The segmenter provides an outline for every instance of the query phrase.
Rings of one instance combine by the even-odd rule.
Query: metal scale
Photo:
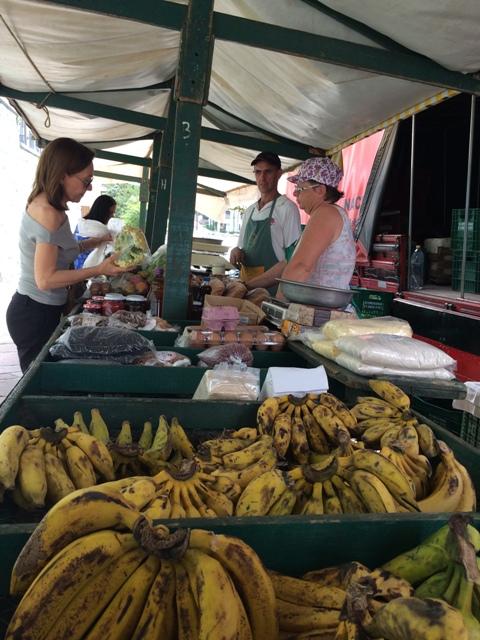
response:
[[[293,313],[288,313],[292,303],[274,298],[270,298],[269,300],[262,302],[261,307],[262,311],[266,314],[266,318],[270,323],[279,328],[281,327],[282,323],[285,319],[290,319],[299,324],[303,324],[291,314]],[[313,310],[313,322],[305,326],[311,326],[318,327],[330,320],[332,311],[336,311],[335,309],[302,304],[301,307]],[[298,303],[296,306],[298,309]]]

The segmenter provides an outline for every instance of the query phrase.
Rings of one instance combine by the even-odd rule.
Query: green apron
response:
[[[258,221],[252,220],[253,212],[246,225],[243,243],[244,246],[245,258],[241,271],[241,278],[246,281],[265,272],[279,261],[273,249],[271,234],[271,221],[278,196],[273,200],[269,215],[266,219]],[[269,288],[271,295],[275,295],[278,285]]]

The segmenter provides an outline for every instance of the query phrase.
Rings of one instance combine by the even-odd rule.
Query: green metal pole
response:
[[[151,246],[152,252],[165,242],[169,212],[171,190],[173,145],[175,124],[176,102],[174,99],[172,90],[166,127],[163,133],[161,147],[160,151],[158,185],[157,196],[155,204]]]
[[[152,163],[150,175],[149,195],[145,226],[145,234],[150,246],[151,246],[153,228],[155,212],[155,206],[158,188],[159,170],[159,162],[162,134],[157,132],[154,136],[152,156]]]
[[[193,226],[194,228],[195,205],[201,131],[202,105],[207,103],[213,45],[212,23],[213,13],[213,0],[190,0],[186,21],[183,28],[175,97],[177,102],[174,135],[172,174],[166,273],[163,306],[163,316],[169,319],[186,319],[189,288]]]
[[[149,171],[148,167],[143,167],[142,172],[142,181],[140,187],[140,192],[139,196],[140,200],[140,205],[139,226],[145,231],[146,218],[147,210],[147,206],[149,198]]]

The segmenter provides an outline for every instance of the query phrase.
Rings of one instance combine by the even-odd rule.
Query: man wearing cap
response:
[[[259,287],[269,287],[276,282],[265,283],[262,274],[273,267],[280,274],[284,266],[289,247],[293,247],[301,234],[300,217],[297,206],[285,196],[279,194],[277,187],[282,172],[280,158],[274,152],[265,151],[258,154],[251,164],[254,168],[254,174],[261,198],[248,208],[244,214],[237,247],[231,250],[230,263],[241,266],[241,277],[246,283],[249,289]],[[271,293],[276,289],[276,285]]]
[[[283,271],[282,278],[321,286],[348,289],[355,265],[356,251],[354,238],[350,221],[345,210],[335,203],[344,195],[337,189],[343,174],[341,170],[329,157],[315,157],[307,160],[301,165],[298,174],[287,179],[296,185],[294,193],[299,205],[310,217],[302,236],[290,260]]]

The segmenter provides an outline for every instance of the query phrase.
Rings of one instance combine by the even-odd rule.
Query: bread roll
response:
[[[219,296],[223,295],[225,289],[225,285],[223,281],[219,278],[214,277],[210,279],[209,284],[211,288],[211,295],[215,295]]]
[[[261,307],[262,302],[271,298],[271,296],[267,289],[261,288],[256,288],[247,292],[245,299],[259,307]]]
[[[227,284],[225,288],[224,295],[228,297],[243,298],[247,292],[246,286],[240,282],[236,281],[232,281]]]

